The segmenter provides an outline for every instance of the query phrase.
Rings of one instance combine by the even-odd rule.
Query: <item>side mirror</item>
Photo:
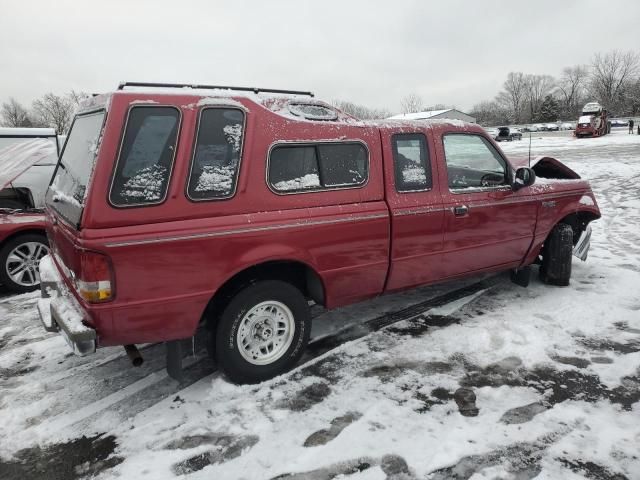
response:
[[[516,191],[524,187],[529,186],[534,184],[536,179],[536,175],[533,169],[528,167],[521,167],[516,170],[515,175],[514,181],[512,185],[513,190]]]

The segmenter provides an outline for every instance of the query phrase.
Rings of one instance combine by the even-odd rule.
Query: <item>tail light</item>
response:
[[[113,273],[109,258],[105,255],[94,252],[86,251],[80,251],[80,271],[76,281],[76,287],[81,297],[86,301],[90,303],[98,303],[112,300],[113,296]]]

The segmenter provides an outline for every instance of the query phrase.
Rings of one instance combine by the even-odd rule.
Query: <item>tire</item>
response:
[[[267,380],[287,371],[297,363],[303,354],[310,337],[311,321],[308,304],[302,293],[295,286],[282,281],[268,280],[258,282],[245,288],[234,296],[223,311],[217,323],[214,345],[214,355],[219,367],[230,380],[236,383],[256,383]],[[241,351],[240,343],[246,344],[246,348]],[[281,329],[283,334],[277,335]]]
[[[23,293],[35,290],[39,288],[39,284],[38,263],[41,257],[48,253],[48,244],[46,236],[41,234],[24,234],[15,237],[6,242],[0,250],[0,282],[9,290],[16,293]],[[27,265],[23,270],[25,274],[19,275],[22,257]]]
[[[544,244],[542,252],[542,263],[539,271],[541,280],[549,285],[562,286],[568,286],[570,281],[571,273],[573,249],[573,230],[571,226],[563,223],[559,223],[553,228]]]

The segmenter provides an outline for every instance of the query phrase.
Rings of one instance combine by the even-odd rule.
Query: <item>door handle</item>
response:
[[[453,208],[453,212],[455,216],[459,217],[467,215],[469,210],[468,206],[464,205],[458,205]]]

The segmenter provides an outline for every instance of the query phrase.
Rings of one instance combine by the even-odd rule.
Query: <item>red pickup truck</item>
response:
[[[76,354],[87,355],[98,346],[124,345],[131,357],[139,361],[136,343],[167,342],[169,372],[179,372],[179,340],[192,337],[201,325],[211,331],[211,349],[220,368],[235,382],[259,382],[291,368],[301,356],[310,335],[309,303],[335,308],[387,293],[483,272],[512,270],[518,282],[527,284],[530,265],[539,261],[541,278],[550,284],[567,285],[570,277],[572,252],[586,260],[590,234],[589,222],[601,216],[589,184],[557,160],[542,158],[532,168],[512,164],[480,126],[456,121],[359,121],[304,92],[130,83],[112,93],[91,98],[77,114],[46,197],[47,230],[52,252],[40,264],[43,297],[37,306],[45,329],[62,333]]]

